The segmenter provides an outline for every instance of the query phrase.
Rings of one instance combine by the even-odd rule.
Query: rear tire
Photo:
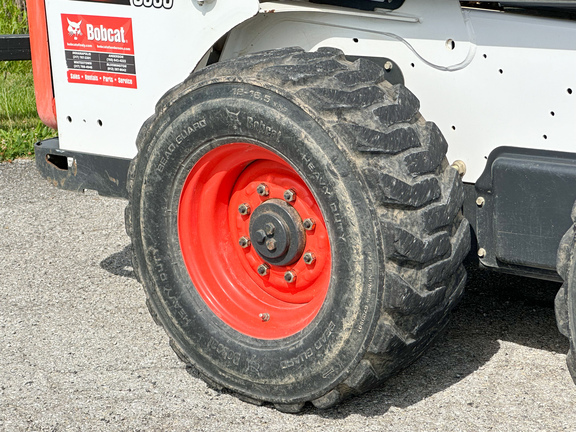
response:
[[[167,332],[180,359],[196,368],[208,384],[230,390],[255,403],[272,402],[281,411],[296,412],[308,401],[320,408],[330,407],[349,396],[372,388],[418,357],[447,323],[447,315],[460,298],[467,278],[462,263],[471,243],[468,222],[460,215],[464,191],[458,173],[445,161],[446,143],[437,127],[420,117],[418,100],[402,86],[387,83],[379,66],[362,59],[351,64],[339,50],[325,48],[311,54],[292,48],[259,53],[206,67],[166,94],[157,105],[155,115],[144,125],[138,139],[139,153],[132,163],[126,226],[133,243],[134,265],[147,294],[152,313]],[[269,256],[260,244],[265,212],[277,218],[290,245],[278,256]],[[302,230],[301,225],[309,217],[317,222],[313,230]],[[296,199],[287,203],[282,191],[295,189]],[[255,192],[262,182],[270,188],[267,196]],[[294,283],[281,279],[290,270],[297,274]],[[270,268],[263,277],[257,270],[263,262]],[[315,253],[313,264],[305,262],[306,251]],[[239,203],[251,209],[241,215]]]
[[[564,282],[558,293],[555,300],[555,307],[557,323],[560,332],[570,340],[570,347],[567,356],[567,366],[576,385],[576,276],[576,261],[575,257],[576,237],[576,229],[574,224],[563,237],[560,243],[557,260],[557,270]],[[572,211],[572,219],[576,224],[576,203]]]

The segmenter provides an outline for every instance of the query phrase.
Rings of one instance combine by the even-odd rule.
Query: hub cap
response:
[[[271,199],[258,206],[250,219],[249,230],[251,238],[255,239],[254,246],[257,253],[266,262],[279,266],[294,264],[300,257],[304,249],[306,237],[302,221],[297,211],[291,206],[283,201],[276,199]]]

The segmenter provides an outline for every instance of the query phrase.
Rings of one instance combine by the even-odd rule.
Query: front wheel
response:
[[[139,155],[132,161],[127,226],[133,242],[135,269],[144,286],[153,314],[166,330],[182,360],[196,367],[206,382],[229,389],[254,402],[270,402],[283,411],[298,411],[308,401],[321,408],[331,407],[345,397],[367,391],[418,357],[447,322],[447,314],[462,295],[466,275],[461,263],[469,248],[469,225],[460,213],[464,192],[457,172],[446,163],[446,143],[436,126],[421,119],[418,100],[403,87],[387,83],[379,66],[362,59],[351,64],[339,50],[323,49],[311,54],[295,48],[256,54],[209,66],[166,94],[139,135]]]

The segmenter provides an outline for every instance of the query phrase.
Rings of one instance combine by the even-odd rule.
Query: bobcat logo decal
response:
[[[81,31],[80,26],[82,22],[82,20],[76,23],[77,22],[70,21],[70,19],[67,19],[69,25],[67,30],[68,30],[70,36],[73,36],[76,41],[78,38],[78,36],[82,36],[83,35]]]

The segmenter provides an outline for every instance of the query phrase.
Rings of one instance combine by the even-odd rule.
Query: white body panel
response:
[[[194,0],[177,1],[170,10],[64,0],[46,0],[55,95],[61,149],[129,158],[136,154],[135,140],[142,123],[153,113],[154,105],[164,92],[183,80],[218,39],[232,29],[221,58],[232,58],[252,52],[288,46],[300,46],[308,51],[327,46],[341,48],[347,55],[390,58],[401,68],[407,87],[421,100],[421,110],[426,119],[437,123],[449,142],[449,161],[463,160],[469,168],[464,181],[475,182],[485,167],[486,158],[494,148],[506,145],[571,152],[575,151],[576,121],[576,88],[576,23],[572,22],[476,10],[462,10],[457,0],[409,0],[397,11],[365,12],[301,2],[268,2],[259,4],[257,0],[212,0],[201,6]],[[61,14],[73,14],[130,17],[133,24],[134,52],[138,89],[133,89],[73,83],[68,82]]]
[[[153,113],[156,102],[167,90],[185,79],[216,41],[233,27],[258,13],[258,0],[219,0],[199,6],[196,1],[175,1],[171,9],[161,9],[69,0],[47,0],[46,5],[54,91],[56,102],[60,148],[73,151],[127,158],[132,158],[136,153],[136,136],[144,121]],[[138,85],[136,89],[68,82],[62,21],[61,14],[69,14],[128,18],[132,20],[135,67]]]
[[[345,16],[334,12],[333,8],[295,3],[289,5],[273,2],[261,4],[262,15],[233,30],[223,57],[233,57],[250,52],[279,47],[298,45],[309,51],[324,46],[340,47],[347,55],[390,58],[401,67],[406,86],[421,100],[421,111],[426,119],[437,123],[449,143],[448,161],[463,160],[467,166],[465,181],[475,182],[485,167],[486,158],[495,147],[511,146],[572,152],[576,151],[576,74],[576,23],[564,21],[476,10],[461,10],[457,1],[408,0],[400,9],[391,13],[359,12]],[[452,48],[449,39],[456,43]]]

